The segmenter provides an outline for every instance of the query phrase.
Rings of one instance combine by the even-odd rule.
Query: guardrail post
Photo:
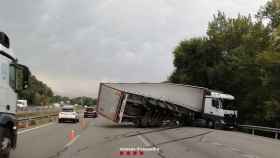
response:
[[[252,135],[255,135],[255,132],[253,127],[252,130]]]
[[[30,119],[28,118],[25,122],[25,128],[29,128],[30,123]]]
[[[275,139],[278,139],[278,132],[275,132]]]

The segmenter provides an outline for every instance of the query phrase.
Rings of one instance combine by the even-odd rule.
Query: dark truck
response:
[[[233,107],[234,97],[230,95],[215,91],[205,88],[188,85],[165,83],[101,83],[100,85],[97,106],[97,113],[117,123],[128,122],[132,122],[139,127],[153,127],[162,125],[165,122],[174,122],[181,125],[194,125],[205,126],[210,128],[223,127],[233,127],[237,125],[237,111],[230,109]]]

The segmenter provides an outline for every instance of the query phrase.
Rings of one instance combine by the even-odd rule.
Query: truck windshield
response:
[[[235,105],[235,101],[234,100],[222,99],[221,98],[223,109],[228,110],[235,110],[236,109]]]

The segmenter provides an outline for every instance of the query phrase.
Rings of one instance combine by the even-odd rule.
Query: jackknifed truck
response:
[[[175,125],[190,125],[207,127],[212,128],[220,127],[231,128],[237,126],[237,112],[234,108],[234,97],[231,95],[216,91],[207,88],[188,85],[165,83],[100,83],[97,106],[97,113],[100,115],[120,124],[123,122],[131,122],[140,127],[154,127],[169,123]]]

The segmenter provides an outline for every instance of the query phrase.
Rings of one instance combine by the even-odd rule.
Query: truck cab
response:
[[[10,44],[8,36],[4,33],[0,31],[0,157],[5,158],[9,157],[10,150],[16,147],[17,136],[16,119],[16,111],[17,93],[28,87],[30,73],[28,68],[24,65],[18,64],[18,61],[13,52],[10,48]]]
[[[227,94],[211,91],[210,94],[205,96],[204,108],[204,112],[203,114],[207,121],[207,122],[211,124],[211,125],[208,126],[213,126],[216,124],[221,124],[225,127],[229,127],[231,128],[236,126],[237,124],[237,110],[234,110],[234,100],[235,100],[234,96]]]

